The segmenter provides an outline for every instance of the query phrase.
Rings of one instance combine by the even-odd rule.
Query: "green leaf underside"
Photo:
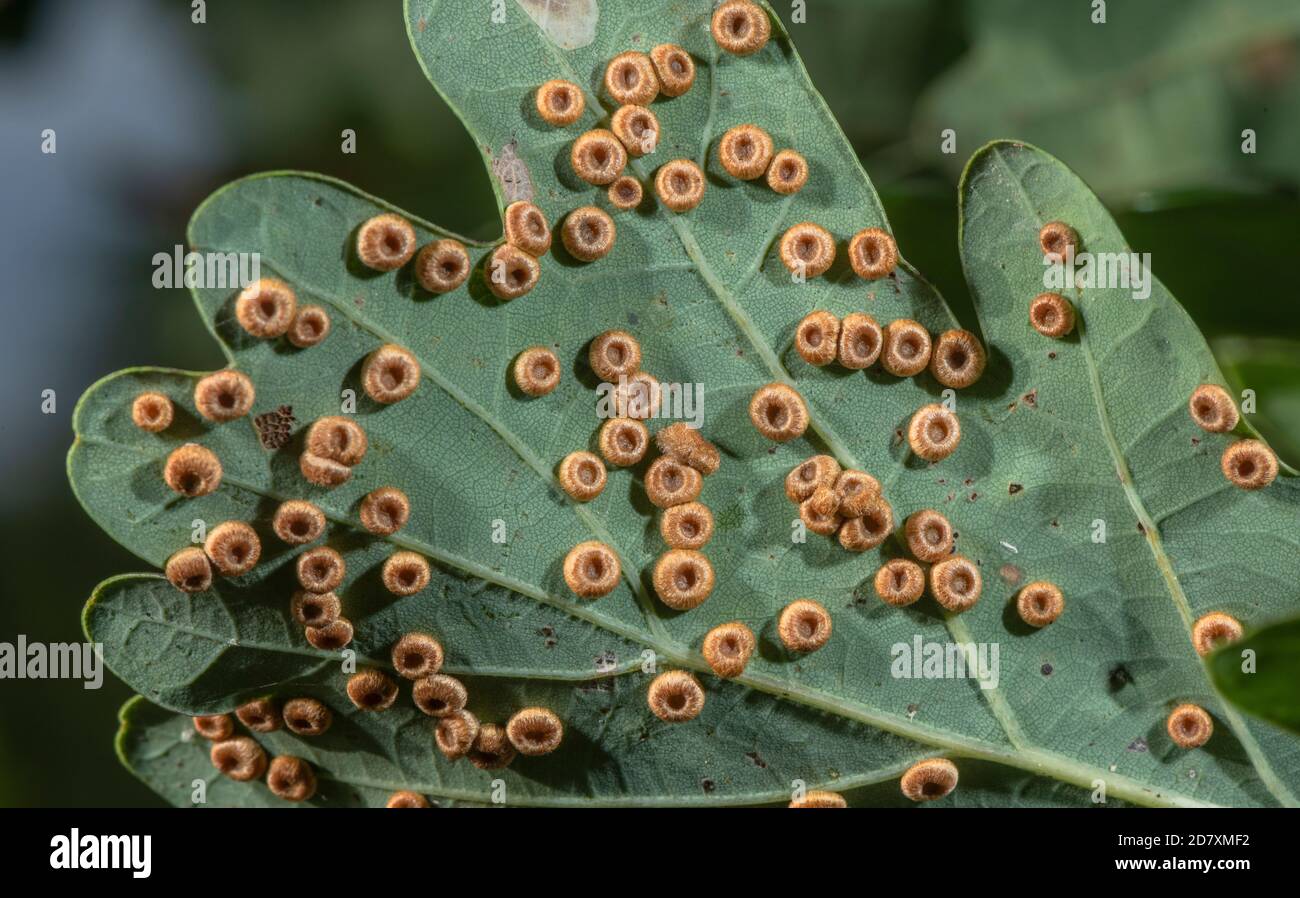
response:
[[[110,534],[154,565],[188,542],[192,521],[251,520],[263,535],[264,557],[254,572],[188,598],[153,575],[108,581],[87,606],[86,624],[114,672],[151,700],[183,714],[222,711],[264,692],[319,695],[347,725],[315,741],[272,735],[359,793],[404,787],[455,800],[485,801],[492,778],[504,778],[511,803],[709,804],[782,802],[796,779],[876,804],[911,761],[938,753],[962,758],[962,803],[1084,802],[1099,778],[1114,798],[1142,804],[1293,802],[1297,743],[1221,707],[1187,638],[1191,618],[1217,607],[1248,621],[1283,612],[1298,561],[1291,540],[1300,493],[1287,477],[1253,496],[1229,490],[1216,465],[1226,438],[1200,434],[1184,412],[1192,385],[1221,378],[1199,334],[1160,286],[1145,305],[1090,290],[1079,302],[1090,341],[1049,342],[1028,328],[1025,308],[1043,278],[1036,231],[1050,217],[1072,221],[1088,248],[1124,244],[1093,195],[1059,163],[1036,149],[999,144],[978,154],[963,185],[963,256],[993,351],[984,381],[957,397],[964,438],[957,454],[934,466],[909,458],[897,430],[941,389],[927,374],[911,380],[806,366],[790,348],[794,325],[812,308],[918,319],[934,332],[956,326],[939,296],[905,265],[883,283],[857,281],[842,259],[826,277],[795,286],[775,257],[774,240],[791,223],[813,219],[840,237],[885,222],[878,199],[781,30],[758,56],[716,59],[705,3],[603,8],[592,45],[560,51],[526,15],[492,27],[479,3],[409,3],[408,25],[420,62],[491,160],[508,144],[527,167],[535,199],[553,223],[579,204],[604,204],[603,191],[573,182],[566,162],[572,137],[597,123],[599,75],[616,52],[672,40],[695,54],[699,73],[691,93],[653,105],[665,131],[657,154],[632,166],[642,177],[667,158],[697,158],[711,174],[703,205],[681,217],[657,209],[616,214],[618,241],[610,257],[585,267],[554,249],[532,294],[504,305],[489,297],[479,268],[466,287],[444,297],[425,296],[406,273],[364,272],[350,253],[356,225],[389,206],[321,176],[286,173],[241,180],[216,193],[194,216],[189,241],[200,252],[261,252],[263,269],[329,309],[335,328],[323,345],[303,351],[242,336],[231,313],[234,290],[196,290],[202,317],[259,391],[254,414],[289,403],[300,425],[337,410],[340,389],[355,388],[371,449],[349,483],[330,492],[306,485],[296,467],[302,436],[276,453],[262,449],[249,419],[213,427],[192,412],[193,373],[137,368],[100,381],[79,404],[69,473],[83,505]],[[613,326],[641,339],[646,369],[665,382],[704,383],[705,433],[725,454],[700,498],[714,509],[718,530],[706,551],[718,574],[714,595],[698,610],[674,614],[655,601],[646,576],[663,546],[636,469],[612,471],[603,495],[581,507],[555,488],[553,465],[595,437],[595,381],[584,361],[587,340]],[[343,607],[358,629],[352,649],[381,665],[399,633],[428,628],[448,646],[448,666],[470,684],[471,710],[492,721],[526,704],[549,705],[566,720],[566,742],[557,753],[490,773],[434,756],[430,721],[411,709],[408,690],[382,715],[355,713],[340,689],[346,676],[287,619],[294,552],[270,535],[268,517],[284,498],[316,501],[333,522],[324,540],[348,559]],[[929,597],[906,611],[883,606],[869,580],[894,545],[854,556],[820,536],[794,546],[782,478],[800,460],[825,449],[880,478],[898,520],[924,506],[942,509],[959,532],[959,550],[983,566],[985,591],[975,609],[949,620]],[[736,684],[705,675],[706,709],[692,724],[666,725],[648,713],[640,655],[707,672],[697,648],[709,627],[739,618],[755,629],[761,648]],[[811,160],[811,184],[791,199],[720,174],[709,141],[729,126],[753,120]],[[983,691],[971,679],[894,679],[889,647],[915,638],[1000,644],[1000,687]],[[189,803],[158,759],[213,774],[158,710],[128,717],[122,749],[128,765],[170,800]],[[368,402],[356,383],[360,360],[380,342],[399,342],[419,355],[426,380],[413,397],[386,409]],[[753,389],[776,378],[798,384],[814,418],[806,439],[772,447],[753,430],[745,411]],[[568,594],[558,567],[569,546],[595,537],[617,548],[626,579],[611,595],[590,603]],[[182,439],[210,445],[227,469],[220,491],[181,501],[160,482],[161,459]],[[785,655],[773,633],[776,611],[799,595],[825,602],[836,627],[826,648],[802,659]],[[561,132],[542,126],[531,109],[531,90],[551,77],[568,77],[590,90],[585,120]],[[560,388],[530,401],[507,388],[508,361],[533,344],[552,345],[566,366]],[[356,504],[367,491],[391,483],[411,495],[413,519],[396,537],[375,538],[357,527]],[[1033,578],[1056,581],[1068,596],[1065,616],[1044,631],[1028,633],[1007,606],[1018,585]],[[434,584],[417,596],[397,600],[379,586],[378,567],[395,546],[420,552],[437,562]],[[1178,752],[1162,733],[1167,710],[1182,700],[1206,705],[1221,726],[1204,750]],[[179,420],[163,435],[144,434],[130,424],[130,398],[150,388],[176,400]],[[964,797],[967,767],[989,771],[989,788]],[[1108,520],[1107,544],[1090,541],[1094,519]],[[441,231],[409,215],[423,242]],[[493,521],[504,520],[508,542],[492,542]]]
[[[1300,733],[1300,619],[1293,618],[1266,625],[1248,634],[1239,642],[1216,650],[1207,660],[1214,683],[1226,699],[1247,712],[1277,724],[1293,732]],[[1245,670],[1247,657],[1252,661]]]
[[[790,785],[771,773],[761,752],[765,738],[753,731],[727,733],[727,737],[752,737],[746,756],[753,772],[739,772],[749,788],[739,791],[736,781],[711,779],[711,757],[698,757],[692,762],[698,779],[695,795],[665,795],[655,777],[615,778],[616,791],[608,796],[600,793],[606,763],[598,746],[588,743],[577,750],[592,762],[586,768],[548,758],[517,758],[510,769],[522,771],[522,777],[476,771],[466,762],[451,766],[431,752],[420,713],[400,706],[382,714],[359,712],[343,698],[335,731],[311,740],[300,740],[282,730],[271,734],[250,733],[270,753],[291,753],[308,759],[318,771],[318,792],[305,806],[329,807],[382,806],[395,789],[409,789],[436,796],[439,806],[480,806],[490,801],[483,780],[493,774],[507,777],[506,804],[526,806],[709,806],[783,804],[789,800]],[[216,772],[209,759],[210,743],[195,734],[190,718],[135,697],[122,708],[116,749],[126,765],[167,800],[178,806],[202,806],[194,800],[195,780],[205,782],[206,806],[285,806],[261,783],[234,783]],[[962,761],[959,789],[937,806],[998,807],[1016,803],[1038,807],[1078,807],[1079,791],[1074,786],[996,763],[969,759]],[[898,763],[850,776],[841,775],[829,782],[855,806],[912,806],[897,788],[897,777],[908,764]],[[579,719],[600,716],[607,723],[618,719],[603,713],[627,687],[613,684],[607,689],[591,691],[574,702]],[[638,728],[631,733],[647,754],[672,753],[679,729],[650,732]],[[382,752],[358,752],[358,743],[400,747],[403,757],[398,764]],[[581,787],[570,794],[557,794],[542,783]],[[1111,797],[1106,806],[1123,807],[1125,802]],[[745,703],[733,687],[728,699]],[[782,755],[789,750],[782,744],[774,746]],[[328,699],[328,689],[312,693]],[[474,682],[475,697],[483,694]]]

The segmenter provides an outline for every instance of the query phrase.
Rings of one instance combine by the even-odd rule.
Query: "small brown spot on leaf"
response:
[[[1117,692],[1132,681],[1132,676],[1122,664],[1116,666],[1109,672],[1108,679],[1108,687],[1111,692]]]
[[[290,440],[292,427],[297,422],[290,405],[282,405],[273,411],[261,414],[254,418],[253,423],[259,434],[259,440],[264,448],[274,451],[288,444]]]
[[[999,575],[1004,582],[1010,586],[1016,586],[1021,582],[1023,575],[1022,571],[1015,565],[1009,563],[1001,566],[999,570]]]
[[[1022,491],[1023,487],[1020,483],[1009,483],[1008,490],[1009,495],[1014,495]]]

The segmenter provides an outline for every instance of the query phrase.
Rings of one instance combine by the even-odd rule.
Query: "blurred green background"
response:
[[[294,168],[326,172],[471,237],[493,238],[500,228],[486,175],[447,179],[446,172],[482,172],[476,148],[424,79],[407,44],[399,0],[315,0],[311,4],[212,0],[204,24],[194,24],[189,0],[121,0],[112,4],[0,1],[0,268],[6,275],[0,411],[4,490],[0,492],[0,641],[78,642],[80,606],[99,579],[143,565],[103,536],[78,507],[63,476],[72,408],[81,392],[98,377],[134,363],[208,369],[223,363],[183,291],[151,288],[152,256],[182,242],[189,213],[207,194],[228,180],[259,170]],[[1152,253],[1153,267],[1205,331],[1231,380],[1258,393],[1256,423],[1290,463],[1300,462],[1300,315],[1289,283],[1300,240],[1300,4],[1290,0],[1109,0],[1105,24],[1094,24],[1091,0],[806,0],[806,22],[791,22],[792,3],[773,3],[877,186],[905,254],[934,282],[968,323],[973,321],[956,251],[955,183],[965,159],[989,137],[1012,137],[1036,143],[1074,167],[1107,201],[1135,249]],[[128,692],[109,675],[98,692],[71,681],[0,681],[0,805],[155,805],[160,802],[118,766],[110,748],[117,708]],[[56,131],[57,154],[39,152],[44,129]],[[354,156],[339,150],[345,127],[358,134]],[[41,391],[57,394],[55,414],[40,414]],[[1258,152],[1242,153],[1242,130],[1254,129]],[[939,149],[944,129],[956,131],[956,154]]]

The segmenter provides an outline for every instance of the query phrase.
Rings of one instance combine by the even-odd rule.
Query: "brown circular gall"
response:
[[[553,126],[562,127],[572,124],[581,117],[585,108],[585,97],[578,85],[566,80],[555,79],[543,83],[537,90],[535,101],[537,111],[544,121]]]
[[[783,383],[772,383],[758,389],[750,400],[749,412],[751,421],[763,436],[777,442],[786,442],[802,435],[807,428],[809,419],[807,407],[803,399],[795,389]]]
[[[784,266],[797,278],[810,279],[818,277],[827,271],[833,264],[836,252],[834,238],[826,229],[812,222],[801,222],[790,227],[784,234],[779,243],[779,255]]]
[[[747,56],[756,53],[766,45],[770,37],[771,24],[764,9],[747,0],[728,0],[715,10],[711,22],[711,32],[715,41],[722,49],[739,56]]]
[[[416,252],[417,238],[413,227],[407,220],[396,214],[385,213],[373,217],[362,224],[357,234],[356,244],[357,256],[364,265],[378,271],[392,271],[407,263]]]
[[[927,461],[936,462],[948,457],[957,449],[961,438],[960,424],[956,415],[940,404],[933,404],[922,407],[914,414],[909,423],[907,434],[910,448],[919,457]]]
[[[863,279],[873,280],[885,277],[893,273],[897,265],[898,259],[897,245],[892,235],[880,228],[871,227],[857,232],[850,240],[848,251],[850,263],[856,274]]]
[[[615,56],[607,65],[604,76],[604,85],[607,95],[620,104],[649,105],[659,93],[659,81],[652,61],[644,52],[628,51]]]
[[[561,237],[566,250],[576,259],[586,262],[596,261],[607,255],[613,249],[617,236],[615,223],[608,213],[594,206],[585,206],[574,210],[567,215],[562,226]]]
[[[657,170],[654,181],[656,194],[661,203],[674,212],[682,213],[695,208],[702,201],[705,190],[705,179],[700,167],[690,160],[678,159],[666,163]]]
[[[613,591],[621,577],[621,565],[618,557],[610,547],[598,541],[586,541],[575,546],[567,553],[563,565],[563,574],[567,587],[581,598],[592,599],[601,597]]]
[[[294,290],[282,280],[271,278],[262,278],[242,290],[235,300],[235,316],[241,327],[252,336],[260,338],[276,338],[286,333],[295,315],[297,300]]]
[[[461,286],[470,275],[471,261],[465,246],[455,239],[440,239],[425,245],[416,256],[414,272],[420,286],[431,293],[444,294]]]
[[[489,256],[486,265],[485,278],[489,289],[498,299],[509,301],[528,294],[536,285],[540,278],[540,266],[536,258],[509,243],[497,247]]]
[[[146,392],[138,395],[132,403],[132,420],[136,427],[148,432],[155,433],[163,431],[172,423],[174,416],[174,406],[169,397],[157,392]]]
[[[778,634],[785,647],[793,652],[805,653],[815,651],[824,646],[831,636],[833,627],[830,614],[822,604],[809,599],[798,599],[786,606],[780,613],[778,619]]]

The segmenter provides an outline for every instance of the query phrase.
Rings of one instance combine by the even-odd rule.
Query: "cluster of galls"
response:
[[[340,615],[340,601],[333,591],[344,581],[345,563],[340,552],[324,545],[302,551],[295,564],[301,589],[291,599],[291,615],[303,626],[307,640],[317,648],[333,651],[349,644],[353,633],[350,621]],[[328,318],[318,306],[299,306],[293,288],[278,279],[262,279],[242,290],[235,302],[236,318],[251,337],[270,340],[286,334],[296,346],[314,345],[329,333]],[[164,572],[171,583],[184,592],[201,592],[211,586],[214,571],[227,577],[251,572],[263,551],[257,531],[247,522],[225,521],[210,529],[202,548],[187,546],[167,561]],[[333,488],[348,481],[367,453],[369,442],[364,429],[349,416],[322,416],[308,427],[298,465],[305,480],[318,487]],[[361,384],[368,397],[381,404],[392,404],[413,395],[422,376],[417,358],[404,348],[386,343],[369,354],[361,365]],[[249,414],[257,395],[252,380],[240,371],[223,370],[199,379],[194,390],[194,407],[204,419],[216,423],[230,422]],[[224,468],[213,451],[196,443],[186,443],[171,452],[163,465],[163,481],[181,496],[200,497],[219,488]],[[391,270],[415,236],[408,223],[393,214],[370,219],[358,232],[357,250],[364,263],[380,270]],[[326,530],[327,518],[322,508],[306,500],[287,500],[277,508],[270,525],[276,536],[289,545],[302,546],[319,539]],[[360,504],[360,524],[376,535],[391,535],[405,525],[410,515],[410,501],[402,490],[386,485],[370,492]],[[432,574],[427,560],[413,552],[396,552],[383,564],[383,585],[396,596],[411,595],[427,586]],[[132,406],[133,421],[144,431],[163,433],[174,418],[173,402],[162,393],[146,392],[137,397]]]
[[[712,592],[714,575],[707,558],[699,550],[710,540],[714,525],[710,508],[698,501],[705,478],[719,468],[722,458],[717,448],[688,424],[677,422],[661,429],[655,439],[662,453],[645,471],[643,482],[649,502],[664,510],[659,530],[670,547],[655,567],[654,581],[656,592],[665,604],[679,611],[699,606]],[[659,383],[640,369],[642,350],[636,338],[624,331],[608,331],[592,339],[588,363],[599,378],[615,386],[614,407],[620,414],[603,422],[596,437],[600,454],[578,450],[563,458],[557,472],[561,487],[574,501],[589,502],[603,491],[607,478],[606,464],[624,468],[642,462],[650,446],[650,434],[643,420],[656,416],[661,397]],[[622,576],[621,562],[612,548],[595,540],[576,545],[567,555],[563,567],[566,584],[577,595],[591,600],[613,591]]]
[[[900,789],[905,796],[915,802],[934,801],[945,797],[955,789],[958,781],[958,769],[951,760],[944,758],[930,758],[915,763],[905,771],[900,780]],[[790,808],[847,808],[847,803],[843,796],[834,792],[819,790],[811,790],[788,803]]]
[[[650,106],[659,96],[680,97],[693,87],[696,72],[693,58],[680,46],[662,43],[647,53],[633,50],[619,54],[607,63],[603,78],[604,95],[617,107],[608,119],[608,127],[597,127],[580,134],[570,149],[570,164],[575,175],[584,182],[607,189],[607,200],[615,210],[629,210],[642,205],[646,189],[636,178],[625,173],[629,160],[655,154],[663,135],[660,123]],[[807,160],[791,149],[774,153],[771,138],[756,125],[742,125],[727,131],[718,145],[719,160],[732,176],[750,180],[766,175],[772,189],[785,195],[799,191],[808,179]],[[746,0],[732,0],[717,8],[712,19],[712,34],[720,47],[741,57],[759,51],[770,37],[770,23],[764,10]],[[570,256],[590,263],[606,256],[614,246],[617,231],[613,218],[597,206],[585,205],[566,214],[560,236]],[[693,160],[681,158],[669,161],[658,167],[652,180],[656,197],[663,206],[676,213],[688,212],[702,202],[707,182],[703,171]],[[587,103],[580,85],[556,78],[541,85],[534,94],[537,114],[552,127],[568,127],[583,117]]]
[[[504,726],[480,723],[479,718],[467,709],[469,692],[460,680],[441,672],[445,655],[442,645],[429,634],[414,632],[401,637],[391,650],[392,666],[401,677],[412,682],[411,700],[420,711],[438,721],[434,731],[435,744],[447,759],[457,760],[466,756],[476,767],[487,770],[503,768],[512,762],[517,753],[532,756],[547,754],[559,747],[563,737],[563,726],[558,716],[548,709],[537,707],[525,708],[515,713]],[[398,683],[379,669],[365,669],[352,674],[345,689],[353,704],[362,711],[378,712],[392,707],[399,693]],[[428,806],[390,800],[390,807]]]
[[[193,717],[193,727],[199,735],[211,741],[210,758],[213,767],[232,780],[246,782],[265,776],[267,786],[274,795],[288,801],[307,801],[316,794],[317,780],[312,765],[299,756],[282,755],[269,759],[261,745],[250,736],[234,736],[234,721],[228,713]],[[308,697],[293,698],[280,706],[272,699],[264,697],[247,702],[236,709],[235,716],[249,731],[264,733],[277,731],[282,725],[299,736],[319,736],[331,727],[333,716],[329,708],[317,699]]]
[[[1241,439],[1226,445],[1221,457],[1221,471],[1233,485],[1245,490],[1257,490],[1267,486],[1278,476],[1278,458],[1267,445],[1258,439]],[[1222,434],[1234,431],[1240,422],[1240,415],[1230,394],[1221,385],[1206,383],[1194,388],[1188,403],[1189,413],[1194,422],[1208,433]],[[1030,302],[1029,317],[1031,326],[1041,334],[1057,339],[1067,337],[1076,327],[1077,312],[1068,299],[1056,293],[1041,293]],[[1079,234],[1069,225],[1058,220],[1044,224],[1039,233],[1040,248],[1048,261],[1059,262],[1078,248]]]
[[[1246,438],[1230,442],[1223,451],[1219,465],[1225,477],[1236,487],[1246,490],[1257,490],[1268,486],[1277,476],[1279,469],[1277,457],[1262,440]],[[1234,401],[1224,388],[1215,384],[1202,384],[1194,390],[1189,400],[1189,412],[1194,422],[1208,433],[1222,434],[1231,432],[1239,425],[1240,417]]]
[[[807,363],[818,367],[836,363],[851,370],[867,369],[878,362],[885,371],[897,377],[912,377],[928,370],[941,385],[958,389],[972,386],[983,375],[987,354],[975,335],[963,329],[949,329],[934,339],[919,322],[901,318],[883,326],[867,313],[851,313],[842,319],[823,309],[805,315],[795,329],[794,348]],[[754,427],[766,438],[783,443],[803,435],[810,421],[804,398],[788,383],[772,383],[759,388],[750,400],[749,414]],[[961,440],[961,427],[956,415],[944,405],[930,403],[914,413],[907,426],[908,445],[917,456],[928,461],[939,461],[954,453]],[[830,268],[836,253],[835,239],[827,230],[808,221],[790,227],[780,242],[781,261],[793,272],[804,278],[818,277]],[[893,238],[881,228],[867,228],[857,233],[848,244],[852,268],[862,278],[872,280],[893,274],[899,255]]]
[[[651,579],[658,599],[677,612],[694,609],[708,599],[714,587],[714,570],[703,550],[714,532],[711,508],[699,501],[705,478],[720,468],[721,455],[717,447],[687,423],[675,422],[660,429],[653,439],[662,454],[647,467],[642,481],[649,501],[662,510],[659,530],[668,548],[656,562]],[[577,502],[589,502],[601,494],[607,482],[607,464],[623,468],[642,462],[652,441],[644,420],[656,415],[660,398],[658,381],[641,370],[642,349],[635,337],[625,331],[607,331],[592,340],[587,361],[599,378],[616,386],[616,408],[621,414],[605,421],[597,435],[598,452],[573,451],[560,462],[556,475],[564,492]],[[622,579],[622,563],[614,548],[595,540],[577,544],[566,554],[562,569],[566,585],[577,597],[594,600],[610,593]],[[648,705],[660,719],[677,722],[693,719],[703,707],[704,692],[697,679],[686,671],[670,671],[655,678],[648,691]],[[720,677],[741,675],[757,643],[751,630],[738,620],[715,628],[704,639],[704,658]],[[830,616],[819,604],[801,599],[783,610],[778,629],[791,651],[811,651],[823,645],[830,634]]]
[[[470,695],[462,682],[441,672],[445,654],[442,645],[427,633],[413,632],[403,635],[391,649],[392,666],[401,677],[411,681],[414,706],[437,721],[433,736],[436,746],[450,761],[466,757],[479,769],[492,770],[508,766],[518,754],[537,756],[555,751],[563,740],[563,725],[558,716],[547,708],[527,707],[513,714],[505,725],[483,724],[466,707]],[[250,781],[266,774],[267,785],[274,794],[289,801],[306,801],[316,793],[316,777],[310,764],[297,756],[280,756],[269,761],[261,745],[249,736],[234,736],[234,721],[229,713],[192,718],[196,733],[213,742],[210,755],[213,766],[233,780]],[[314,737],[326,733],[334,720],[332,710],[316,698],[298,697],[279,705],[273,698],[263,697],[238,706],[233,715],[252,732],[269,733],[284,727],[300,737]],[[399,691],[397,683],[383,671],[366,668],[349,677],[346,693],[356,709],[373,713],[393,706]],[[389,797],[386,807],[430,807],[429,801],[416,792],[400,791]]]
[[[879,547],[894,530],[894,513],[876,478],[866,472],[842,468],[830,455],[818,455],[794,467],[786,477],[785,488],[788,498],[799,505],[801,521],[808,530],[826,536],[835,535],[847,551],[860,552]],[[977,565],[966,558],[952,555],[955,541],[951,525],[942,514],[929,508],[911,515],[905,526],[907,546],[917,560],[934,564],[928,575],[932,594],[948,611],[959,612],[974,606],[983,587]],[[883,564],[873,580],[877,595],[888,604],[906,607],[920,598],[926,585],[926,572],[914,561],[898,557]]]
[[[604,76],[605,94],[618,107],[609,118],[609,127],[587,130],[574,141],[569,155],[574,174],[586,183],[607,188],[607,200],[615,210],[626,211],[638,207],[644,199],[644,188],[636,178],[623,174],[629,159],[654,154],[662,136],[660,122],[649,106],[660,94],[674,98],[687,92],[694,83],[695,67],[690,55],[674,44],[658,45],[648,54],[637,51],[622,52],[608,63]],[[566,214],[560,236],[570,256],[584,262],[593,262],[609,254],[618,234],[612,216],[596,206],[587,204]],[[662,203],[678,212],[697,206],[704,192],[704,178],[698,167],[688,160],[676,160],[661,167],[654,183]],[[575,82],[552,79],[536,89],[535,102],[539,115],[553,127],[565,127],[579,121],[587,107],[583,91]]]
[[[668,44],[618,55],[605,69],[604,90],[618,106],[607,128],[588,131],[575,140],[569,161],[580,179],[607,188],[610,205],[624,211],[643,203],[643,186],[624,172],[628,159],[653,153],[662,134],[649,104],[659,95],[680,97],[694,84],[695,64],[682,48]],[[686,424],[673,424],[655,436],[662,454],[645,472],[646,495],[663,510],[659,529],[669,549],[656,563],[652,583],[661,601],[678,611],[696,607],[709,597],[715,577],[701,549],[713,535],[713,514],[698,500],[703,478],[721,462],[716,448]],[[978,381],[987,359],[983,348],[971,332],[951,329],[934,339],[918,322],[902,318],[883,327],[867,314],[834,315],[819,309],[798,323],[794,347],[808,364],[863,369],[876,363],[896,377],[930,372],[942,385],[960,389]],[[547,708],[524,708],[502,726],[477,722],[462,682],[441,673],[443,647],[427,634],[409,633],[393,647],[393,668],[413,682],[412,699],[421,711],[438,719],[434,741],[447,758],[467,757],[483,770],[504,767],[518,754],[553,752],[563,738],[563,723]],[[577,502],[591,501],[606,485],[606,467],[639,464],[650,445],[644,419],[655,415],[659,384],[640,368],[641,347],[629,333],[610,330],[591,342],[590,366],[604,381],[619,383],[623,401],[643,411],[606,421],[598,435],[600,453],[572,452],[557,469],[562,488]],[[893,531],[893,513],[875,478],[818,455],[792,470],[785,486],[808,530],[834,536],[850,552],[875,548]],[[915,559],[895,558],[878,569],[873,586],[883,602],[902,607],[918,600],[927,585],[941,606],[956,613],[974,606],[983,587],[977,565],[953,553],[953,529],[941,513],[927,508],[907,518],[906,543]],[[354,247],[362,265],[391,272],[414,260],[413,275],[422,288],[441,295],[467,281],[472,263],[462,243],[440,238],[420,247],[411,223],[387,212],[362,223]],[[321,545],[300,554],[290,611],[314,647],[333,651],[350,643],[353,630],[334,591],[345,577],[343,557]],[[291,801],[315,794],[315,773],[303,759],[284,755],[271,760],[251,737],[235,737],[229,715],[194,718],[196,731],[213,741],[212,764],[236,780],[266,776],[271,791]],[[310,348],[328,337],[331,321],[321,305],[299,305],[292,286],[267,277],[239,293],[234,316],[249,335]],[[553,238],[546,217],[534,203],[514,202],[505,211],[505,242],[489,255],[484,280],[498,299],[510,300],[533,290]],[[208,589],[214,571],[233,577],[251,570],[262,554],[258,535],[247,522],[227,521],[212,528],[203,546],[183,549],[167,561],[167,579],[187,593]],[[808,181],[808,163],[794,150],[775,152],[771,137],[755,124],[730,128],[717,143],[718,160],[729,175],[746,181],[764,177],[777,193],[792,194]],[[345,483],[367,452],[367,435],[350,417],[330,416],[312,423],[299,463],[305,480],[325,488]],[[361,386],[373,401],[388,405],[413,395],[422,376],[417,358],[405,348],[388,343],[362,363]],[[762,435],[779,442],[801,437],[810,422],[807,406],[792,385],[774,382],[757,390],[750,403],[750,418]],[[268,698],[242,705],[235,714],[250,729],[264,733],[283,724],[300,736],[318,735],[330,727],[331,711],[316,699],[297,697],[278,709]],[[767,13],[748,0],[728,0],[712,16],[712,35],[721,48],[740,56],[759,51],[771,36]],[[600,542],[577,545],[564,560],[565,583],[580,597],[595,598],[612,591],[622,575],[618,555]],[[194,406],[207,421],[227,422],[249,414],[256,395],[249,377],[228,369],[198,381]],[[800,278],[817,278],[829,269],[837,253],[834,236],[811,221],[789,227],[778,244],[782,263]],[[183,496],[205,496],[220,487],[223,466],[211,450],[190,442],[170,453],[162,472],[167,486]],[[612,217],[587,205],[566,215],[560,236],[570,256],[589,263],[609,254],[617,234]],[[931,462],[948,457],[960,443],[960,423],[944,405],[926,405],[912,417],[906,434],[913,453]],[[652,712],[665,721],[690,721],[703,709],[705,690],[688,671],[668,671],[653,679],[647,697]],[[815,652],[832,634],[830,614],[818,602],[799,598],[780,611],[776,630],[788,651]],[[703,641],[704,660],[722,678],[742,675],[757,643],[749,626],[735,620],[711,629]],[[679,158],[659,167],[653,182],[658,200],[673,212],[687,212],[701,202],[707,181],[695,162]],[[1278,460],[1262,442],[1242,439],[1223,451],[1224,476],[1241,488],[1258,490],[1276,477]],[[899,262],[895,240],[881,228],[865,228],[848,241],[849,263],[860,278],[873,280],[891,275]],[[529,347],[514,360],[514,383],[525,396],[543,396],[556,389],[562,372],[558,357],[547,347]],[[271,527],[289,545],[304,545],[321,537],[328,521],[322,509],[302,499],[280,505]],[[361,505],[361,524],[373,534],[392,535],[410,518],[410,500],[393,486],[370,493]],[[940,757],[916,763],[902,778],[903,793],[918,801],[943,797],[957,785],[956,766]],[[586,106],[581,88],[569,81],[550,81],[536,91],[537,112],[551,125],[566,126],[580,119]],[[1193,420],[1208,432],[1228,433],[1240,418],[1225,390],[1206,383],[1188,401]],[[1059,616],[1065,603],[1056,585],[1038,580],[1016,594],[1017,613],[1032,627],[1047,626]],[[1047,292],[1031,301],[1028,320],[1041,334],[1059,339],[1074,331],[1076,311],[1065,297]],[[415,553],[397,552],[384,564],[383,583],[395,595],[412,595],[429,584],[429,562]],[[397,684],[380,670],[364,670],[349,678],[347,694],[360,710],[385,710],[396,700]],[[1194,705],[1180,705],[1168,717],[1168,733],[1183,748],[1204,744],[1213,729],[1208,713]],[[143,431],[163,433],[175,418],[172,400],[160,392],[137,396],[131,418]],[[1242,632],[1234,618],[1216,611],[1198,620],[1192,637],[1200,654]],[[1060,259],[1079,239],[1069,225],[1051,221],[1039,234],[1044,255]],[[844,806],[836,793],[811,792],[791,806]],[[428,807],[424,796],[398,791],[388,807]]]
[[[1209,741],[1213,733],[1213,720],[1205,709],[1193,703],[1181,703],[1172,709],[1166,720],[1166,731],[1173,743],[1181,749],[1199,748]],[[1231,615],[1220,611],[1213,611],[1200,616],[1192,625],[1191,638],[1196,653],[1203,658],[1216,649],[1241,639],[1244,630],[1239,621]]]

